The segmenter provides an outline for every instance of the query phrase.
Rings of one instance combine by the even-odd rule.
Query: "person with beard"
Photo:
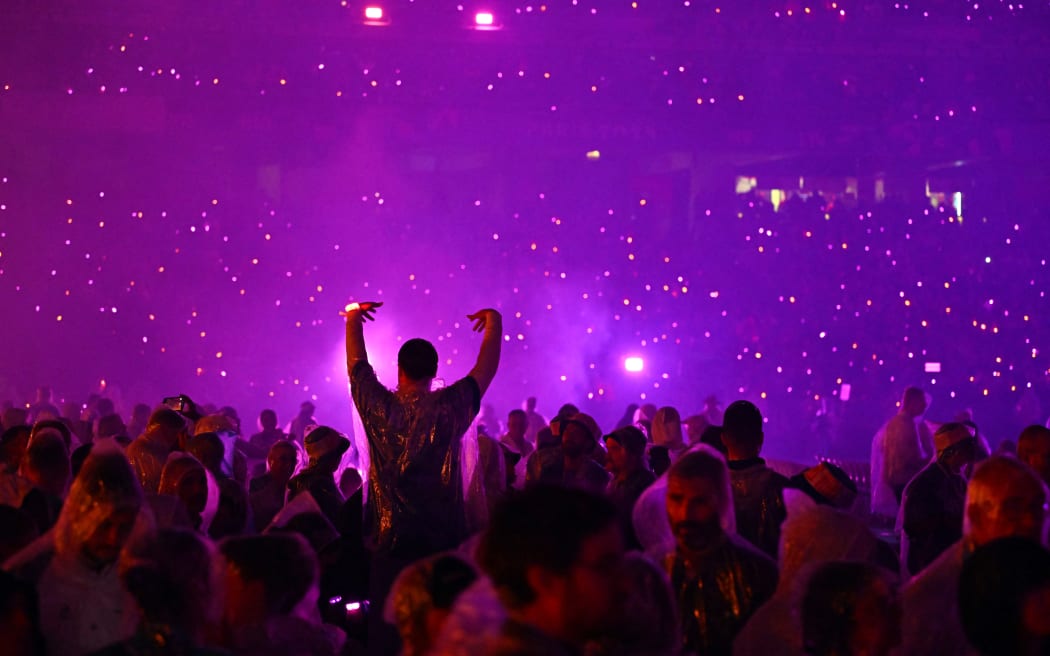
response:
[[[716,655],[731,653],[734,638],[756,609],[773,595],[778,583],[777,567],[773,560],[736,535],[729,471],[722,456],[706,446],[700,446],[681,457],[668,472],[666,501],[667,515],[675,542],[675,551],[663,559],[677,597],[682,626],[682,646],[686,652]]]
[[[539,482],[580,488],[598,494],[604,492],[610,479],[610,474],[593,459],[592,455],[599,447],[597,442],[601,434],[599,426],[591,416],[583,413],[576,413],[563,420],[560,424],[562,458],[560,462],[556,461],[543,472]]]

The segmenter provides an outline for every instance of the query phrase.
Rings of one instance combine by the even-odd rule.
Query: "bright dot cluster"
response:
[[[399,340],[418,334],[436,341],[447,377],[466,373],[477,351],[464,314],[493,303],[505,314],[504,363],[491,399],[505,408],[536,392],[547,411],[570,399],[611,421],[627,402],[669,403],[690,414],[707,393],[758,400],[784,431],[806,432],[812,418],[848,416],[837,396],[848,383],[852,402],[882,414],[906,383],[927,386],[945,410],[972,406],[998,419],[1047,394],[1045,211],[971,193],[972,162],[1022,149],[1025,135],[1009,126],[1044,117],[1048,73],[1023,52],[1005,56],[1016,68],[984,66],[980,49],[1022,40],[1031,52],[1046,54],[1047,3],[899,2],[494,2],[492,31],[472,31],[473,7],[417,2],[383,3],[382,25],[365,25],[361,2],[291,3],[271,1],[267,11],[248,17],[225,5],[158,16],[139,8],[107,17],[73,13],[57,24],[23,6],[13,20],[43,38],[17,41],[0,76],[0,102],[11,124],[4,142],[31,153],[2,163],[0,190],[0,294],[10,313],[7,359],[35,384],[43,378],[71,396],[103,379],[135,400],[182,391],[244,406],[243,415],[272,404],[285,414],[307,397],[335,416],[346,411],[339,311],[349,300],[386,300],[368,334],[374,360],[388,372]],[[909,174],[908,190],[888,179],[884,202],[844,188],[822,198],[812,191],[848,158],[768,160],[771,152],[855,152],[888,162],[906,155],[938,169]],[[743,189],[720,167],[703,167],[706,152],[738,153]],[[949,61],[928,55],[934,42],[962,38],[973,50]],[[624,358],[642,357],[644,370],[625,376]],[[951,193],[962,192],[962,216],[952,208]],[[771,188],[800,190],[774,199]]]

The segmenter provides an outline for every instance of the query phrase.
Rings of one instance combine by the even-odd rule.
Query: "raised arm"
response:
[[[364,321],[374,321],[374,314],[376,309],[382,306],[381,302],[349,303],[341,314],[346,318],[346,346],[347,372],[349,376],[355,365],[361,361],[367,361],[367,354],[364,341],[363,328]]]
[[[483,309],[466,317],[474,322],[474,331],[483,332],[483,336],[477,362],[469,374],[478,384],[481,395],[485,393],[494,378],[497,371],[501,353],[502,339],[502,318],[499,312],[493,309]]]

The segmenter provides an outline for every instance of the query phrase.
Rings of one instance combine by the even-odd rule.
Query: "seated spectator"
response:
[[[224,653],[202,647],[216,631],[221,611],[221,582],[213,565],[214,557],[212,548],[206,539],[191,531],[163,528],[153,536],[132,542],[120,559],[120,577],[126,590],[134,600],[140,614],[137,632],[126,640],[95,652],[93,656],[135,656],[146,654],[161,656],[209,656]]]
[[[387,599],[384,618],[398,629],[402,645],[401,656],[420,656],[433,653],[432,648],[456,599],[477,579],[477,573],[473,567],[456,555],[440,554],[416,562],[405,569],[397,578]]]
[[[962,536],[963,513],[967,482],[963,475],[965,468],[973,463],[975,455],[975,444],[969,428],[957,422],[941,425],[933,436],[937,457],[919,472],[905,488],[901,508],[902,544],[901,559],[907,573],[913,576],[922,570]]]
[[[491,579],[508,614],[488,654],[548,654],[553,656],[577,653],[589,641],[607,634],[618,618],[616,608],[622,576],[623,552],[621,533],[614,506],[607,500],[578,489],[537,486],[507,500],[498,509],[482,538],[479,554],[480,565]]]
[[[252,479],[249,486],[249,497],[256,530],[261,533],[269,524],[284,505],[287,492],[287,485],[293,474],[298,460],[298,450],[292,442],[278,441],[271,446],[267,459],[267,471],[262,475]]]
[[[259,656],[334,656],[340,652],[345,636],[335,627],[321,624],[311,618],[316,616],[318,565],[314,552],[301,536],[288,534],[230,538],[219,546],[225,563],[225,585],[224,624],[228,647],[236,654]]]
[[[896,597],[896,587],[892,574],[867,563],[851,562],[829,562],[819,567],[809,579],[801,605],[802,638],[806,653],[815,656],[842,656],[854,654],[885,656],[900,643],[900,611]]]
[[[147,512],[141,512],[143,499],[138,479],[120,450],[97,448],[87,460],[73,484],[54,529],[8,560],[4,568],[36,584],[40,599],[41,626],[47,638],[47,653],[54,655],[81,655],[125,639],[133,633],[136,621],[134,608],[120,584],[116,561],[138,520],[144,528],[149,524]]]
[[[776,558],[780,527],[786,515],[782,492],[788,482],[785,477],[769,468],[760,456],[764,438],[762,414],[754,404],[743,400],[732,403],[725,411],[722,436],[722,440],[727,450],[736,518],[737,533],[771,557]]]

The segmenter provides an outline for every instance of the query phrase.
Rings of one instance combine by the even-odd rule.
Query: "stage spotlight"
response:
[[[923,370],[927,373],[941,373],[941,362],[926,362]]]
[[[627,357],[624,362],[624,367],[626,371],[634,373],[641,372],[644,368],[644,362],[641,357],[634,356],[630,357]]]
[[[478,12],[475,16],[475,25],[480,28],[490,28],[494,27],[494,15],[490,12]]]

